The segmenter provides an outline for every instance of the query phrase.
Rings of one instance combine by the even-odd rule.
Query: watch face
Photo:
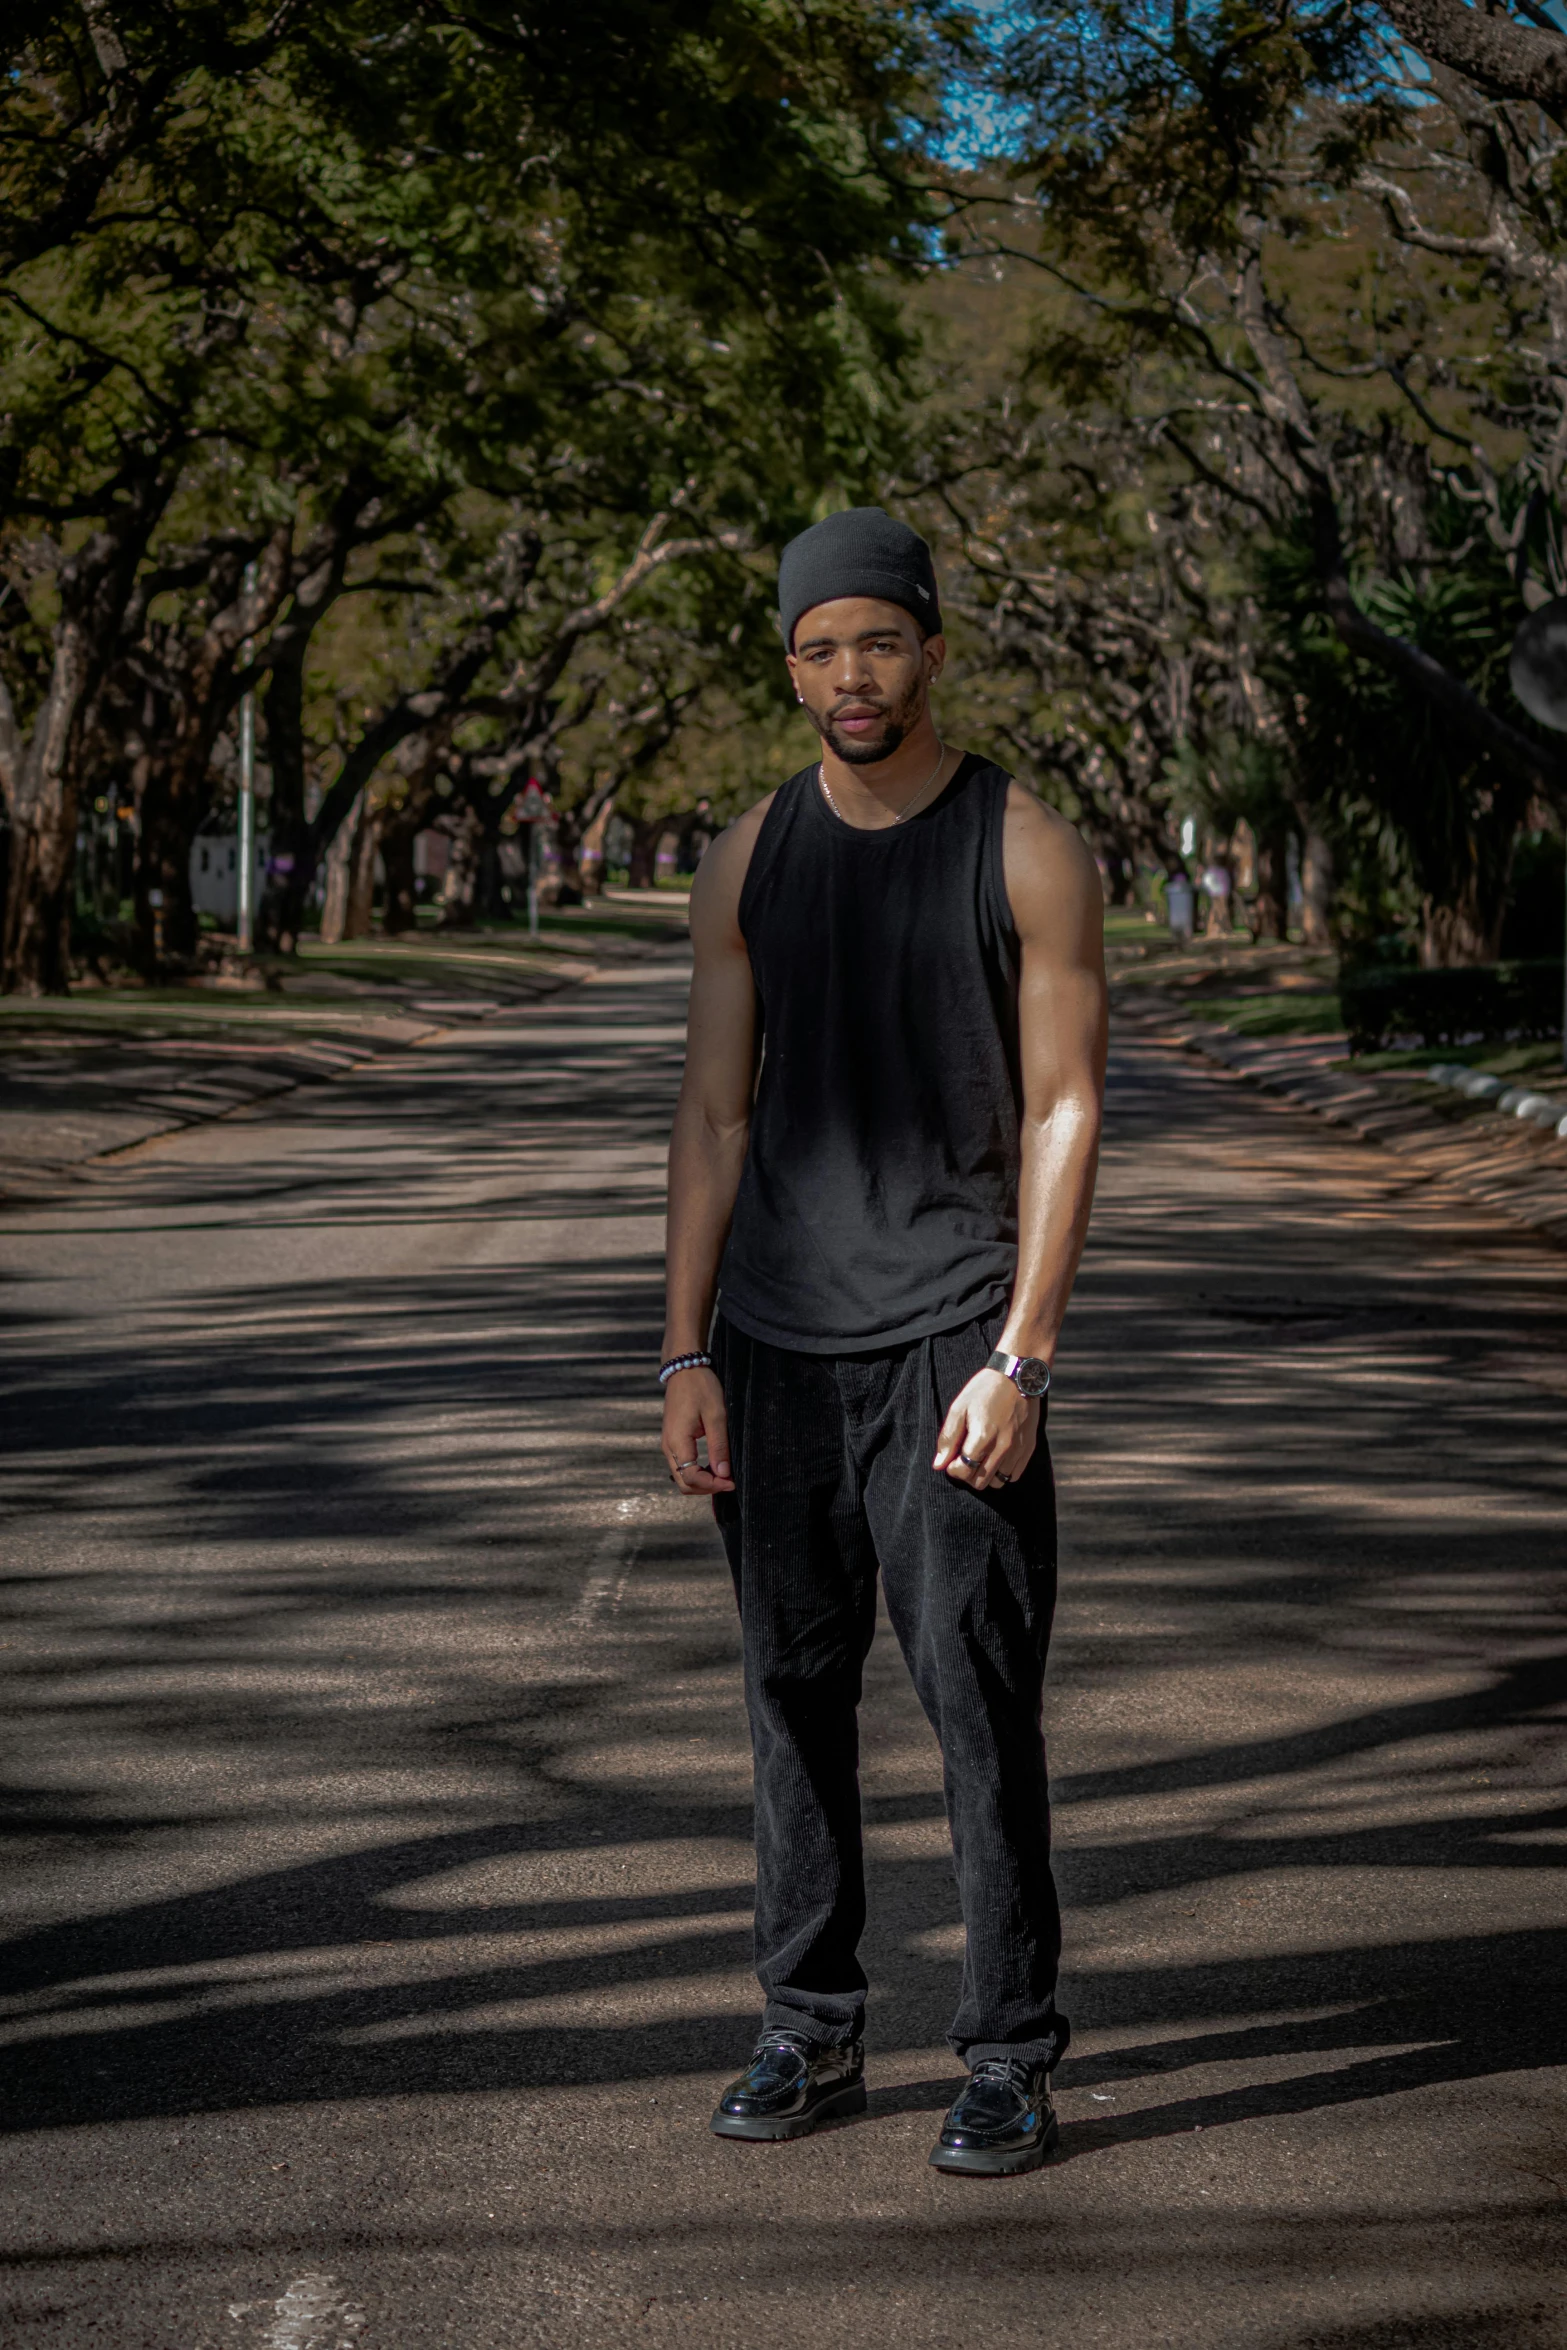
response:
[[[1018,1359],[1014,1378],[1019,1392],[1026,1397],[1034,1398],[1044,1396],[1050,1385],[1050,1368],[1043,1359],[1022,1357]]]

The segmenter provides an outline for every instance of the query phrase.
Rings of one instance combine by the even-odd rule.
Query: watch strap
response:
[[[1001,1373],[1013,1381],[1021,1393],[1036,1399],[1048,1393],[1050,1382],[1050,1369],[1041,1359],[1023,1357],[997,1349],[989,1358],[986,1368]],[[1032,1378],[1026,1388],[1018,1373],[1026,1368],[1030,1374],[1043,1374],[1036,1385]]]

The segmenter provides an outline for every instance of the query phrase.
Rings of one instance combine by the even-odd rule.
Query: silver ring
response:
[[[982,1465],[965,1453],[959,1452],[959,1460],[965,1465],[977,1471]]]
[[[691,1467],[700,1465],[699,1458],[693,1457],[692,1459],[674,1464],[674,1472],[678,1474]]]
[[[1010,1474],[1001,1472],[995,1472],[995,1481],[999,1484],[1009,1486],[1014,1480]]]

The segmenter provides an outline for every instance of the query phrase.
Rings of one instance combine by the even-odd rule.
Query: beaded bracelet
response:
[[[678,1372],[692,1368],[713,1368],[712,1356],[704,1351],[696,1351],[672,1358],[661,1366],[658,1375],[660,1387],[666,1386],[669,1379]]]

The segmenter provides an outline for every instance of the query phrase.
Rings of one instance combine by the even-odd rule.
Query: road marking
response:
[[[343,2297],[337,2280],[328,2274],[310,2273],[292,2282],[272,2306],[272,2321],[258,2339],[262,2350],[360,2350],[354,2338],[366,2322],[365,2310]],[[229,2305],[229,2315],[238,2320],[267,2305],[241,2303]]]
[[[617,1610],[644,1539],[655,1506],[650,1497],[640,1496],[625,1498],[615,1505],[614,1522],[598,1541],[581,1593],[568,1621],[573,1628],[584,1629]]]

